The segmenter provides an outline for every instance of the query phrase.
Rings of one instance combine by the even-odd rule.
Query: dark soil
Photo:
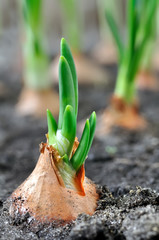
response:
[[[1,93],[0,98],[0,204],[0,239],[102,239],[124,239],[128,240],[149,239],[154,240],[159,238],[159,150],[159,110],[158,106],[159,102],[159,96],[158,92],[142,91],[139,94],[141,105],[141,110],[148,123],[148,127],[143,131],[135,132],[129,132],[119,128],[115,128],[107,135],[102,139],[95,139],[86,163],[86,175],[99,185],[98,190],[101,194],[97,210],[93,216],[80,215],[76,221],[63,227],[48,226],[36,228],[30,228],[26,218],[19,224],[10,219],[8,212],[8,206],[5,202],[14,189],[31,173],[38,159],[39,153],[39,144],[45,140],[45,134],[47,131],[46,119],[41,120],[28,117],[26,118],[18,116],[15,110],[15,106],[20,92],[20,86],[18,83],[20,75],[13,71],[6,70],[0,72],[0,78],[2,81],[3,89],[6,88],[5,94]],[[108,86],[96,87],[79,87],[80,98],[79,111],[79,120],[85,118],[94,110],[98,111],[107,106],[112,92],[114,81]],[[116,68],[107,68],[112,74],[112,79],[115,79]]]

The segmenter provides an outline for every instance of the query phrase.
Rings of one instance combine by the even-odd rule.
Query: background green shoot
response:
[[[120,34],[118,26],[111,12],[106,8],[106,18],[113,36],[117,49],[118,53],[119,65],[118,74],[115,89],[115,95],[123,99],[128,104],[132,104],[134,101],[136,93],[135,88],[135,78],[140,66],[146,50],[149,40],[150,42],[151,35],[153,31],[153,27],[155,27],[155,19],[154,17],[156,13],[157,7],[157,0],[153,0],[149,1],[145,0],[128,0],[127,3],[127,35],[126,42],[124,42]],[[142,34],[140,34],[142,28]]]
[[[48,68],[49,70],[49,60],[44,47],[44,36],[42,22],[43,24],[42,4],[43,0],[22,0],[22,8],[24,27],[25,37],[25,41],[23,42],[23,46],[24,68],[23,73],[25,84],[25,86],[31,89],[38,90],[48,89],[51,85]]]

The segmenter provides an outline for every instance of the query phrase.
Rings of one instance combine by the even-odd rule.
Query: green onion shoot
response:
[[[157,81],[154,74],[153,69],[153,58],[156,45],[157,33],[157,11],[155,11],[152,17],[153,18],[151,22],[152,25],[149,30],[150,31],[148,37],[144,53],[144,57],[142,57],[141,62],[141,64],[136,78],[138,87],[142,89],[151,89],[155,90],[158,88],[157,85]],[[139,7],[141,8],[140,12],[141,10],[142,17],[140,26],[137,37],[139,42],[141,39],[145,30],[145,22],[147,11],[146,12],[147,5],[146,1],[140,2],[139,3]],[[156,7],[158,8],[158,4]]]
[[[76,71],[74,61],[72,56],[71,51],[64,37],[61,41],[61,54],[59,62],[59,96],[60,104],[58,124],[55,120],[51,112],[47,109],[48,134],[48,144],[54,147],[58,152],[62,160],[61,166],[58,166],[60,172],[63,177],[65,183],[71,184],[68,180],[68,175],[77,174],[84,163],[90,149],[93,139],[95,131],[96,121],[96,116],[95,112],[92,113],[89,119],[87,119],[85,125],[81,139],[79,144],[74,154],[73,153],[73,146],[75,141],[77,124],[78,102],[78,85]]]
[[[43,20],[42,11],[42,5],[43,1],[41,0],[22,0],[22,9],[25,34],[25,40],[23,43],[24,68],[24,78],[25,86],[31,89],[38,90],[48,89],[50,87],[49,70],[48,72],[49,66],[49,61],[44,45]]]
[[[133,104],[136,96],[135,81],[136,75],[145,56],[146,48],[150,38],[150,36],[153,31],[154,23],[154,16],[156,12],[157,6],[157,0],[153,0],[149,1],[145,0],[128,0],[127,3],[127,32],[126,41],[124,42],[122,38],[118,29],[118,25],[111,13],[107,8],[106,13],[106,18],[113,36],[117,49],[118,53],[119,65],[118,74],[115,89],[115,96],[121,98],[128,104]],[[140,33],[142,28],[142,34]]]

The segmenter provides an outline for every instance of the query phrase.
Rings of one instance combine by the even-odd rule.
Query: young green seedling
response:
[[[76,71],[73,58],[69,47],[65,39],[61,39],[61,55],[59,63],[59,89],[60,107],[58,125],[56,122],[50,110],[47,110],[48,130],[47,139],[47,143],[40,143],[40,150],[41,154],[35,168],[31,174],[12,194],[10,198],[11,202],[10,211],[11,216],[15,219],[20,217],[21,215],[24,220],[24,216],[31,216],[34,227],[36,223],[50,223],[54,222],[64,224],[76,219],[79,214],[84,213],[92,215],[96,209],[98,197],[95,184],[85,177],[84,162],[91,146],[94,135],[96,123],[96,115],[94,111],[91,115],[89,120],[87,118],[81,139],[79,143],[76,137],[76,131],[78,107],[78,87]]]
[[[24,87],[21,94],[19,102],[17,106],[18,110],[21,114],[28,115],[43,116],[45,112],[48,107],[52,109],[50,106],[54,100],[54,114],[57,115],[59,106],[58,103],[58,95],[51,87],[51,80],[49,72],[49,59],[46,52],[44,44],[43,19],[42,9],[42,5],[43,1],[41,0],[23,0],[19,3],[22,10],[24,40],[23,43],[23,73]]]
[[[59,90],[60,106],[58,124],[56,122],[54,118],[49,110],[47,110],[48,128],[48,143],[54,147],[59,153],[62,158],[64,157],[64,165],[67,165],[67,171],[70,167],[70,171],[75,170],[77,174],[86,159],[88,153],[91,146],[94,135],[96,123],[96,115],[94,111],[89,120],[86,121],[83,133],[78,147],[73,156],[72,155],[73,145],[75,140],[76,134],[77,117],[78,109],[78,88],[77,77],[74,63],[72,55],[68,45],[65,39],[61,39],[61,56],[59,62]]]
[[[116,125],[132,129],[142,128],[145,127],[145,123],[144,119],[140,116],[138,110],[138,106],[136,102],[136,92],[135,83],[136,75],[139,69],[141,62],[144,57],[144,53],[148,43],[149,39],[149,35],[152,31],[154,16],[157,6],[157,0],[148,1],[144,0],[128,0],[127,3],[127,38],[125,42],[123,40],[118,29],[118,25],[115,20],[110,11],[106,8],[106,18],[112,33],[117,49],[119,62],[117,78],[115,89],[111,103],[111,105],[108,110],[105,111],[102,119],[106,121],[105,125],[109,124],[111,126]],[[145,12],[143,20],[142,10],[144,6]],[[142,35],[138,36],[142,26]]]
[[[33,89],[39,90],[40,89],[45,89],[49,88],[51,83],[50,82],[48,71],[49,67],[49,60],[44,47],[44,35],[42,25],[42,18],[43,20],[42,11],[42,0],[22,0],[22,7],[23,19],[25,31],[25,40],[23,45],[24,61],[24,77],[25,85],[30,88]]]
[[[119,33],[117,24],[114,19],[111,13],[106,9],[106,17],[117,47],[118,53],[119,63],[119,67],[116,85],[115,90],[115,95],[121,98],[128,104],[133,104],[136,96],[135,85],[135,78],[141,64],[141,62],[144,57],[144,53],[148,42],[150,38],[150,34],[154,25],[154,17],[157,7],[157,0],[148,1],[144,0],[138,1],[140,0],[131,0],[126,4],[128,5],[127,12],[127,21],[128,25],[127,30],[127,40],[125,45]],[[141,30],[142,27],[142,34],[139,38],[139,33]],[[144,19],[142,12],[144,8],[144,12],[145,10]],[[144,25],[143,23],[144,20]]]
[[[151,22],[152,25],[149,31],[150,31],[148,37],[144,53],[144,57],[142,57],[141,62],[137,75],[136,79],[138,88],[145,89],[159,90],[158,89],[159,87],[153,69],[153,59],[156,42],[157,34],[157,10],[156,10],[153,15],[152,18],[153,18]],[[140,27],[138,31],[138,34],[137,38],[139,42],[144,33],[145,29],[145,25],[147,10],[146,12],[147,6],[146,0],[138,2],[140,9],[140,10],[142,17]],[[157,2],[156,8],[158,8],[159,6]]]

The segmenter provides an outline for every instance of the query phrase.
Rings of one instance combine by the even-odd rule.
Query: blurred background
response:
[[[3,84],[3,88],[1,88],[1,95],[5,94],[5,89],[6,91],[8,87],[13,89],[21,87],[22,82],[23,62],[22,51],[24,39],[24,31],[21,7],[18,0],[7,1],[0,0],[0,78],[1,86]],[[60,49],[59,45],[61,37],[65,37],[62,30],[62,10],[60,6],[60,1],[54,0],[45,0],[42,4],[43,29],[45,38],[44,39],[44,46],[50,61],[59,54]],[[100,38],[100,34],[98,25],[97,2],[94,0],[88,0],[86,4],[84,0],[78,2],[78,10],[82,17],[82,33],[80,37],[82,51],[83,50],[86,52],[92,51],[96,44]],[[10,84],[7,88],[8,80]]]
[[[80,50],[91,56],[96,64],[96,66],[100,64],[105,66],[115,64],[117,63],[116,51],[109,27],[108,26],[105,17],[105,11],[106,7],[111,9],[115,17],[119,24],[121,34],[124,40],[126,30],[125,17],[126,0],[115,1],[93,0],[87,0],[87,2],[82,0],[80,1],[74,1],[76,9],[75,10],[78,16],[78,20],[76,25],[78,27],[80,46]],[[19,87],[21,83],[22,85],[23,59],[22,55],[25,36],[25,30],[23,24],[23,19],[20,1],[16,0],[8,1],[10,0],[0,0],[0,77],[0,81],[4,83],[4,89],[0,88],[2,93],[5,88],[8,80],[7,76],[11,77],[11,84],[15,82],[14,88]],[[69,34],[65,30],[67,16],[65,17],[63,1],[51,0],[46,0],[42,2],[42,20],[44,40],[44,47],[51,62],[59,53],[59,45],[61,37],[65,37],[71,46],[71,41],[69,41]],[[71,1],[67,1],[68,9],[71,8]],[[104,78],[102,75],[102,83]],[[106,81],[108,76],[105,76]],[[155,49],[153,45],[153,51]]]
[[[20,57],[21,53],[22,28],[21,24],[22,22],[20,10],[20,7],[17,0],[11,0],[13,1],[5,0],[7,1],[0,0],[0,37],[0,58],[1,58],[0,62],[1,72],[7,71],[8,67],[10,71],[15,69],[21,61]],[[62,36],[64,36],[62,30],[62,15],[60,7],[60,1],[54,0],[44,0],[43,3],[43,19],[45,38],[45,46],[47,50],[48,56],[52,57],[56,56],[59,52],[59,43]],[[82,44],[82,48],[86,51],[90,51],[95,45],[98,41],[100,37],[98,25],[97,5],[96,0],[87,0],[86,4],[84,0],[81,0],[78,5],[79,5],[78,10],[82,15],[83,33],[80,37]],[[19,71],[22,69],[18,69]]]

